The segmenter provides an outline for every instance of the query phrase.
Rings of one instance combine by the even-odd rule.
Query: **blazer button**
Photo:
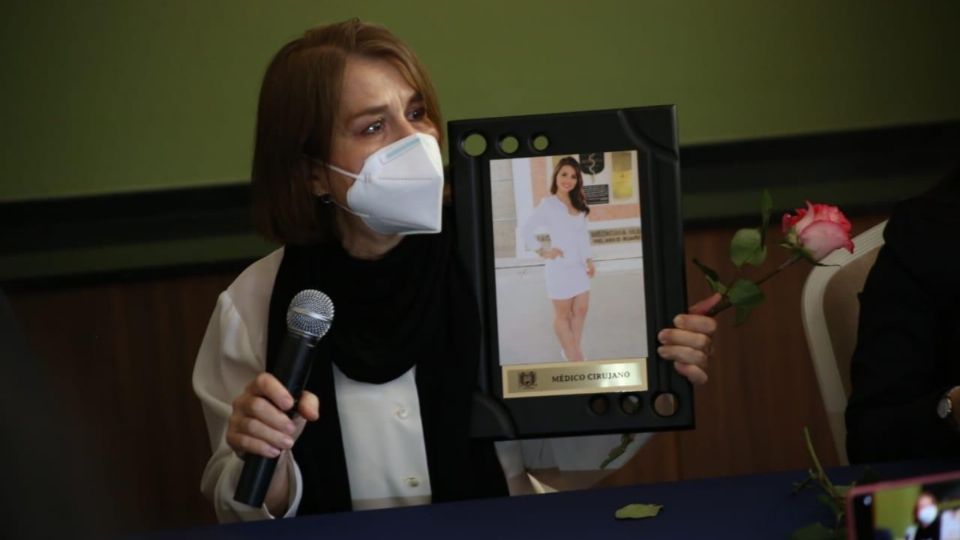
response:
[[[406,480],[408,484],[411,488],[415,488],[419,486],[420,482],[419,478],[415,477],[411,476],[413,477],[408,477]]]
[[[408,409],[402,406],[398,408],[397,408],[395,412],[396,417],[402,420],[404,420],[408,418],[409,417],[409,413]]]

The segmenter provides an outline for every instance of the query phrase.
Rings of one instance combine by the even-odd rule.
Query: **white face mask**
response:
[[[381,148],[366,159],[359,173],[354,174],[332,165],[327,165],[330,169],[355,179],[347,194],[348,211],[360,217],[368,227],[381,234],[398,234],[403,235],[441,232],[441,210],[443,190],[443,166],[438,141],[430,135],[416,133]]]
[[[938,514],[938,510],[936,506],[929,505],[922,508],[918,511],[917,517],[919,522],[925,527],[930,525],[936,519]]]

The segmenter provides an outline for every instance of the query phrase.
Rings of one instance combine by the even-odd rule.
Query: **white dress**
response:
[[[570,214],[565,204],[553,194],[543,199],[523,226],[521,233],[527,249],[533,251],[540,247],[536,234],[538,230],[544,230],[549,234],[552,248],[559,248],[564,256],[546,260],[545,273],[547,294],[550,299],[559,300],[568,299],[588,291],[590,286],[587,270],[587,259],[591,258],[590,242],[586,214],[580,211],[575,215]]]
[[[248,382],[265,369],[267,319],[270,297],[284,250],[279,249],[251,265],[220,295],[199,351],[193,374],[193,387],[201,402],[213,453],[203,473],[201,489],[212,502],[220,522],[273,518],[265,507],[253,508],[232,500],[244,462],[226,445],[225,435],[233,399],[240,395]],[[354,381],[335,369],[334,382],[353,508],[357,510],[424,504],[432,500],[415,377],[413,368],[397,379],[378,385]],[[597,436],[497,442],[496,450],[512,495],[535,490],[527,470],[589,471],[597,469],[609,450],[619,445],[620,435]],[[290,456],[290,504],[285,517],[296,515],[304,487],[297,462]],[[625,453],[611,464],[611,471],[630,459],[650,436],[645,434],[637,437]]]

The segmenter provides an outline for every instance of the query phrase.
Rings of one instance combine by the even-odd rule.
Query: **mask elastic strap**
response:
[[[333,204],[344,211],[349,213],[358,217],[370,217],[366,214],[359,213],[335,201],[331,196],[330,200]]]
[[[346,176],[356,179],[360,176],[352,173],[351,173],[343,169],[328,163],[323,163],[318,160],[314,159],[315,163],[322,164],[331,169]],[[331,197],[329,197],[329,201],[342,210],[359,217],[370,217],[366,214],[359,213],[339,203]]]
[[[360,175],[351,173],[343,169],[328,163],[327,162],[326,166],[331,169],[339,173],[354,179],[358,179]]]

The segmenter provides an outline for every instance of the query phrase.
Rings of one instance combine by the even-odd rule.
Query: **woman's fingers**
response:
[[[704,369],[698,366],[679,362],[675,362],[674,365],[675,369],[683,376],[687,378],[693,385],[701,385],[707,382],[708,376]]]
[[[239,413],[240,416],[254,418],[269,426],[273,429],[291,434],[294,432],[295,428],[293,421],[282,411],[276,407],[273,403],[262,397],[245,394],[234,403],[234,414]]]
[[[292,447],[294,442],[293,434],[274,429],[255,418],[247,417],[243,417],[236,420],[234,432],[238,435],[243,436],[247,436],[265,443],[270,446],[277,449],[287,449]]]
[[[673,321],[676,329],[696,333],[701,333],[709,336],[716,332],[717,327],[715,318],[702,315],[694,314],[680,314],[675,317]]]
[[[670,345],[661,345],[657,350],[659,356],[665,359],[687,364],[698,366],[705,369],[709,364],[709,355],[704,351],[699,349],[686,346]]]
[[[713,348],[711,335],[716,331],[716,324],[713,318],[700,315],[682,314],[673,319],[676,327],[662,330],[657,336],[661,344],[657,351],[661,358],[674,361],[676,370],[682,375],[686,377],[694,384],[704,384],[708,379],[706,371]]]
[[[689,308],[689,313],[697,315],[704,315],[718,303],[722,300],[722,296],[718,293],[715,293],[710,296],[698,302]]]
[[[271,458],[279,457],[282,452],[280,448],[275,447],[263,440],[246,434],[232,431],[228,431],[226,438],[227,444],[241,457],[247,454],[253,454]]]
[[[308,421],[316,421],[319,417],[319,400],[317,396],[311,392],[307,391],[303,391],[298,402],[298,413]]]
[[[658,339],[663,346],[677,346],[681,348],[688,348],[701,351],[706,354],[712,353],[712,339],[710,335],[713,332],[701,331],[695,331],[676,328],[663,329],[658,335]]]
[[[283,450],[291,448],[302,431],[306,421],[316,420],[319,416],[319,401],[316,395],[310,392],[303,392],[296,408],[296,420],[290,418],[284,410],[290,410],[294,405],[294,401],[284,386],[273,376],[267,373],[262,373],[253,379],[247,386],[245,390],[233,403],[233,409],[228,425],[226,440],[229,446],[238,453],[252,453],[269,457],[278,457]]]
[[[279,380],[271,374],[265,372],[258,375],[248,384],[247,389],[249,393],[267,398],[277,407],[284,411],[288,410],[294,405],[294,401],[291,395]]]

